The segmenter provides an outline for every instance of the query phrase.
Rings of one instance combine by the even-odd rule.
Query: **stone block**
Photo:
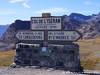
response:
[[[43,67],[49,67],[50,66],[50,62],[49,62],[46,60],[41,60],[40,62],[40,66]]]
[[[34,49],[33,52],[35,54],[39,54],[39,50],[38,49]]]
[[[14,59],[14,63],[16,63],[18,65],[22,65],[23,60],[21,58],[15,57]]]
[[[21,58],[27,58],[27,53],[21,53]]]
[[[20,59],[21,55],[20,52],[16,52],[15,57],[19,57]]]
[[[24,48],[24,52],[32,53],[33,49],[32,51],[32,48]]]
[[[32,60],[34,55],[35,54],[30,53],[28,54],[27,55],[27,59],[28,59]]]
[[[23,48],[18,48],[17,47],[16,52],[23,52]]]
[[[40,61],[38,60],[32,60],[32,65],[35,66],[39,66],[40,65]]]
[[[31,60],[27,59],[22,60],[25,61],[22,63],[26,66],[28,66],[32,65],[31,62]]]
[[[16,49],[16,54],[14,59],[14,63],[19,64],[17,65],[31,66],[29,65],[44,67],[48,67],[59,68],[57,69],[62,68],[66,70],[75,72],[82,71],[83,71],[83,66],[82,68],[80,64],[79,49],[79,45],[72,43],[68,43],[70,44],[62,45],[49,45],[43,49],[43,46],[42,48],[40,44],[40,46],[36,46],[31,44],[32,45],[28,44],[20,44]]]

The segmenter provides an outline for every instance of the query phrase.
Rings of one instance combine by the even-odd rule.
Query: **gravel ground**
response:
[[[71,73],[67,71],[59,70],[55,70],[50,68],[48,69],[39,69],[24,67],[26,68],[16,68],[4,67],[0,67],[0,75],[100,75],[100,72],[94,71],[85,71],[85,73],[83,74],[75,73]]]

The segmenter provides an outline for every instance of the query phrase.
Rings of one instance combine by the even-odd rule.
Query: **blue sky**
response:
[[[49,12],[54,16],[61,16],[65,14],[68,15],[71,13],[75,12],[76,13],[80,13],[85,15],[98,14],[100,11],[100,0],[1,0],[0,5],[0,25],[10,24],[14,22],[17,19],[26,20],[30,20],[30,17],[33,17],[42,16],[40,15],[44,12]]]

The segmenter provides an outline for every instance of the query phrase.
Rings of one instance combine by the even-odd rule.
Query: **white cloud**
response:
[[[23,6],[26,8],[30,8],[31,7],[27,4],[29,0],[9,0],[10,3],[16,3],[23,2]]]
[[[89,5],[93,3],[89,1],[85,1],[84,4],[85,4]]]
[[[14,3],[23,2],[25,0],[9,0],[10,3]]]
[[[96,6],[100,7],[100,3],[93,2],[89,0],[90,1],[85,1],[84,4],[89,5]]]
[[[26,8],[30,8],[30,6],[25,2],[24,1],[23,6]]]
[[[45,9],[41,10],[33,11],[33,14],[37,14],[46,13],[58,13],[69,12],[68,9],[56,7],[54,8]]]

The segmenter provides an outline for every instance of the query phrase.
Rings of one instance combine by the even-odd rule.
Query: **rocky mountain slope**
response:
[[[17,20],[13,23],[12,23],[6,31],[1,38],[1,41],[8,44],[15,43],[17,42],[17,39],[15,37],[15,33],[19,30],[26,30],[30,29],[30,21],[25,21]]]
[[[64,18],[63,22],[64,20],[63,24],[64,22],[63,26],[64,24],[64,29],[69,30],[77,30],[84,36],[81,38],[85,39],[89,39],[94,38],[98,36],[100,36],[100,13],[96,15],[89,16],[85,16],[80,14],[74,13],[72,13],[72,14],[68,16],[66,15],[63,16]]]
[[[68,17],[68,15],[64,15],[62,16],[63,22],[63,29],[68,30],[77,30],[81,33],[83,37],[81,38],[85,39],[96,38],[94,37],[100,36],[100,13],[95,15],[87,16],[81,14],[75,13],[70,14]],[[12,44],[18,43],[19,42],[18,39],[16,39],[14,35],[15,35],[15,33],[19,30],[29,30],[30,28],[30,21],[26,21],[16,20],[15,22],[11,24],[3,35],[0,39],[0,41],[9,45]]]
[[[0,51],[5,50],[10,50],[14,48],[15,48],[15,43],[18,43],[19,42],[18,39],[15,38],[15,34],[17,31],[18,30],[26,30],[30,28],[30,21],[26,21],[16,20],[15,22],[10,25],[3,35],[0,39]]]

